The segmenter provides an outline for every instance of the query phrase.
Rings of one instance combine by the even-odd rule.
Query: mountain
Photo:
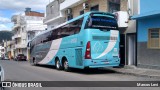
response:
[[[12,40],[13,33],[10,31],[0,31],[0,43],[4,42],[2,41],[5,40]]]

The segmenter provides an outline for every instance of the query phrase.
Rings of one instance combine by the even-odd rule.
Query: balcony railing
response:
[[[27,48],[27,45],[25,44],[17,44],[16,43],[15,48]]]
[[[60,4],[60,11],[64,10],[68,8],[70,8],[78,4],[79,3],[81,3],[85,1],[86,0],[66,0]]]
[[[47,25],[28,25],[26,28],[27,31],[38,31],[45,30],[47,27]]]
[[[12,36],[12,39],[19,38],[21,38],[21,34],[14,34],[16,35]]]
[[[11,51],[11,48],[7,48],[7,52]]]
[[[17,30],[15,29],[21,26],[22,25],[18,24],[15,24],[12,28],[12,30]]]

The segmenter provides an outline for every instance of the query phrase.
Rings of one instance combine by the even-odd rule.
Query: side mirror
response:
[[[31,42],[28,42],[27,47],[28,48],[30,48],[31,44]]]

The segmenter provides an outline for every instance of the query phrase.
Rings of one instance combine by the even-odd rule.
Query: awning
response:
[[[141,15],[136,15],[131,17],[131,19],[141,19],[153,16],[159,16],[160,14],[160,10],[156,11],[152,11],[140,14]]]

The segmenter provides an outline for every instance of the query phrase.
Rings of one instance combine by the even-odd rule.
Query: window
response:
[[[73,15],[71,14],[67,16],[67,20],[69,21],[69,20],[73,19]]]
[[[83,19],[82,17],[81,19],[79,19],[63,26],[55,29],[51,31],[45,33],[41,35],[36,37],[32,42],[31,40],[31,49],[36,45],[42,43],[51,41],[57,39],[72,35],[77,34],[79,33],[82,25]]]
[[[84,14],[84,10],[81,10],[80,13],[80,15]]]
[[[55,8],[53,4],[51,7],[50,5],[50,11],[51,9],[50,13],[53,14],[54,12],[54,8]]]
[[[120,0],[110,0],[108,1],[109,7],[109,12],[112,13],[120,10]]]
[[[148,38],[149,39],[148,42],[148,47],[151,48],[160,49],[160,28],[151,28],[153,29],[149,29],[149,33]]]
[[[70,23],[56,29],[52,31],[51,40],[57,39],[72,35],[77,34],[79,33],[82,25],[83,19],[82,17],[81,19],[79,19]]]
[[[118,27],[117,22],[114,18],[102,16],[90,16],[92,17],[88,18],[88,20],[86,24],[85,28],[92,28],[104,30],[118,30]]]
[[[91,7],[90,11],[99,11],[99,5],[97,5],[92,7]]]

